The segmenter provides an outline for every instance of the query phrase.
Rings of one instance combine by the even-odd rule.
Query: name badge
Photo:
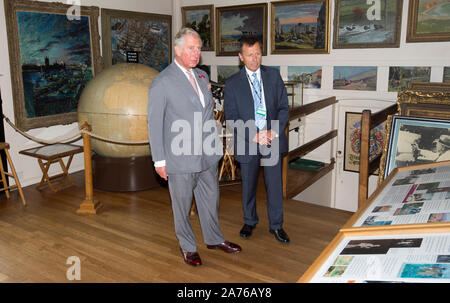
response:
[[[266,117],[266,109],[260,108],[258,108],[256,112],[257,114],[263,117]]]

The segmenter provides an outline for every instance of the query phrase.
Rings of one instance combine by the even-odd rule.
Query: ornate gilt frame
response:
[[[420,91],[409,89],[398,93],[397,103],[399,115],[403,116],[422,117],[427,118],[450,119],[450,91]],[[392,124],[392,116],[388,116],[386,127],[386,143],[384,146],[382,155],[380,162],[378,184],[381,184],[384,178],[388,148]]]
[[[77,112],[64,113],[40,117],[27,118],[26,113],[24,91],[24,85],[22,75],[22,67],[20,55],[20,50],[17,17],[17,11],[38,12],[42,13],[67,15],[72,10],[73,6],[60,3],[53,3],[24,0],[4,0],[9,54],[13,95],[15,123],[17,127],[23,130],[28,130],[41,127],[48,127],[53,125],[68,124],[77,121]],[[81,6],[79,11],[81,16],[86,16],[89,18],[90,32],[91,54],[93,75],[102,71],[102,62],[100,52],[100,37],[98,27],[99,8],[92,6]]]

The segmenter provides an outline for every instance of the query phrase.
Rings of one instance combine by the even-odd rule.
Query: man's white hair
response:
[[[174,40],[174,44],[180,48],[181,49],[182,49],[185,41],[185,37],[189,35],[192,35],[196,37],[202,42],[200,35],[194,30],[191,28],[184,27],[177,33]]]

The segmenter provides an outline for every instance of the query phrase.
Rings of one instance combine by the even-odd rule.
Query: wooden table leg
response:
[[[45,186],[48,185],[50,189],[54,192],[58,192],[57,191],[53,186],[51,183],[50,178],[48,174],[49,166],[50,168],[51,161],[45,162],[45,163],[40,159],[38,159],[39,166],[40,166],[43,173],[43,176],[40,183],[37,187],[39,189],[40,189]]]

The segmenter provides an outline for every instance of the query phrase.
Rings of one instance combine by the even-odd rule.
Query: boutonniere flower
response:
[[[205,75],[199,75],[199,78],[205,78]]]

